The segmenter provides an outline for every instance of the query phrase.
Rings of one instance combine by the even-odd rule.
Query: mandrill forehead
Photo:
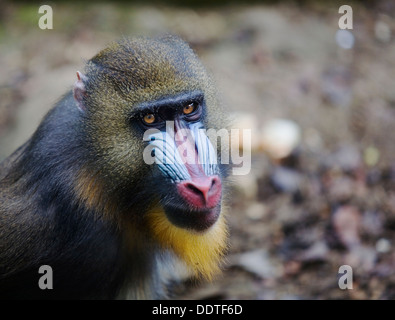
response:
[[[145,90],[152,97],[155,92],[161,92],[162,96],[167,91],[172,94],[177,91],[181,92],[185,90],[204,90],[203,85],[207,76],[204,68],[190,47],[183,41],[177,37],[169,36],[158,40],[146,39],[126,39],[116,43],[103,50],[88,62],[87,71],[87,76],[92,80],[91,85],[96,88],[95,83],[105,83],[113,87],[126,97],[133,96],[137,90],[142,98]]]

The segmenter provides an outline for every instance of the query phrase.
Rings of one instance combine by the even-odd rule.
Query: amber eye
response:
[[[147,114],[143,117],[143,121],[147,124],[151,124],[155,122],[155,118],[154,114]]]
[[[184,105],[183,112],[183,113],[187,115],[192,113],[195,109],[195,104],[193,103],[191,103],[189,104],[185,106]]]

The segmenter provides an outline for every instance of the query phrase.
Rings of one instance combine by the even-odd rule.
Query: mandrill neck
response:
[[[227,247],[227,241],[228,231],[223,212],[220,216],[217,222],[207,230],[203,232],[181,228],[174,225],[168,220],[163,210],[157,209],[152,211],[147,214],[148,224],[155,239],[163,248],[172,250],[177,257],[181,259],[186,265],[191,273],[197,277],[202,277],[208,280],[212,280],[213,276],[219,272],[222,259]]]

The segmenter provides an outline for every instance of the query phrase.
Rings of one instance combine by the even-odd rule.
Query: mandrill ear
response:
[[[86,93],[85,83],[87,82],[88,78],[82,73],[78,71],[77,72],[77,76],[78,80],[74,83],[73,94],[78,106],[81,111],[85,111],[86,109],[83,100]]]

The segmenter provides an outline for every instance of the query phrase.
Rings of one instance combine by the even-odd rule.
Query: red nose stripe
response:
[[[192,180],[179,182],[177,186],[179,193],[187,203],[197,209],[211,209],[217,206],[221,198],[222,190],[221,180],[217,175],[213,176],[207,176],[204,171],[202,165],[198,163],[198,150],[196,150],[195,142],[191,134],[191,133],[182,121],[176,120],[175,123],[175,141],[182,160]]]
[[[205,176],[205,174],[201,164],[199,164],[199,158],[194,139],[191,132],[183,122],[179,120],[175,120],[175,143],[177,147],[177,150],[183,163],[188,171],[189,175],[191,176],[192,180],[201,176]]]

